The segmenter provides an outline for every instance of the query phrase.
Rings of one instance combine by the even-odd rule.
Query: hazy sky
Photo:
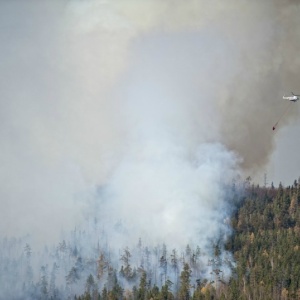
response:
[[[88,205],[86,200],[95,186],[106,186],[115,199],[141,197],[143,185],[138,194],[133,193],[134,187],[126,179],[131,176],[137,182],[143,173],[144,181],[152,183],[143,187],[151,194],[152,189],[159,191],[152,197],[165,199],[165,192],[179,185],[178,211],[183,198],[190,198],[194,192],[205,193],[195,185],[196,180],[208,181],[209,192],[213,190],[220,196],[219,181],[214,177],[241,173],[245,177],[250,175],[262,183],[265,171],[270,182],[289,184],[299,176],[299,110],[297,102],[273,132],[272,127],[284,111],[286,104],[281,96],[292,91],[299,94],[300,7],[297,1],[248,1],[156,0],[146,1],[130,0],[10,1],[0,0],[0,112],[1,116],[0,137],[0,230],[1,234],[23,234],[28,231],[49,237],[58,235],[59,229],[72,228]],[[204,156],[207,176],[190,166],[190,161],[201,162]],[[168,177],[172,179],[159,189],[162,181]],[[184,169],[185,175],[171,177]]]

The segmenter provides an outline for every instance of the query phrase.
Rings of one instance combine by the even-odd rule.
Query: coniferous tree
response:
[[[57,289],[55,283],[56,285],[56,276],[59,268],[57,264],[55,263],[53,263],[50,280],[49,291],[49,295],[55,300],[59,293]]]
[[[173,249],[171,255],[171,268],[173,269],[175,281],[175,289],[177,293],[177,288],[178,276],[179,262],[176,249]]]
[[[40,289],[41,299],[47,299],[48,297],[48,275],[47,266],[42,266],[40,272],[40,279],[39,283]]]
[[[162,256],[160,258],[159,263],[161,271],[161,279],[162,285],[165,284],[166,280],[168,267],[167,256],[167,249],[165,244],[163,244],[162,251]]]
[[[122,265],[120,274],[124,276],[127,280],[129,280],[133,279],[134,275],[133,270],[130,264],[131,253],[130,252],[128,248],[128,247],[124,249],[124,252],[122,256],[121,257],[121,261],[122,261],[124,265]]]
[[[78,275],[78,270],[74,267],[73,266],[66,277],[66,282],[68,286],[72,289],[72,285],[76,283],[80,278],[79,273]]]
[[[142,271],[142,274],[140,280],[138,292],[138,299],[140,300],[144,300],[146,298],[147,290],[147,275],[145,271]]]
[[[101,294],[101,299],[104,300],[108,300],[108,292],[106,286],[104,286],[104,287]]]
[[[186,300],[190,299],[190,285],[191,271],[190,267],[188,263],[184,263],[183,270],[181,273],[180,278],[179,300]]]
[[[101,253],[97,261],[97,277],[100,281],[103,278],[105,270],[107,269],[108,265],[108,264],[103,253]]]
[[[86,281],[85,290],[86,288],[86,293],[90,294],[94,292],[94,291],[98,289],[97,288],[96,283],[92,274],[90,274],[87,279]]]

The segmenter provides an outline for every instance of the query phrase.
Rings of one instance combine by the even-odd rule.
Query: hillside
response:
[[[300,187],[296,180],[293,185],[285,188],[280,184],[278,188],[272,186],[267,188],[252,185],[247,188],[246,195],[241,201],[232,219],[233,233],[226,246],[227,250],[232,252],[236,264],[232,269],[232,274],[229,282],[224,282],[221,274],[226,262],[218,257],[217,244],[214,260],[217,266],[212,272],[212,280],[197,280],[192,283],[191,276],[193,270],[187,262],[180,271],[179,289],[175,292],[171,290],[172,282],[166,281],[160,290],[157,286],[146,285],[147,274],[142,272],[139,284],[127,293],[117,296],[114,287],[110,293],[104,290],[95,299],[137,299],[243,299],[300,299],[300,209]],[[91,299],[87,293],[77,299]]]
[[[248,195],[236,213],[232,221],[235,232],[227,246],[229,250],[233,252],[237,263],[237,267],[231,283],[232,290],[236,290],[236,293],[240,295],[240,299],[299,299],[300,295],[300,213],[299,205],[300,199],[299,184],[296,180],[293,185],[285,188],[281,185],[277,188],[261,188],[252,186],[248,191]]]
[[[297,181],[290,187],[261,187],[252,185],[247,180],[243,185],[243,193],[233,185],[231,196],[231,205],[235,204],[231,220],[225,220],[232,229],[224,246],[224,238],[212,240],[209,248],[203,249],[197,245],[188,245],[184,248],[170,248],[167,244],[147,245],[141,237],[134,246],[118,249],[114,249],[105,242],[106,236],[97,226],[96,220],[83,230],[76,229],[57,245],[38,251],[30,245],[28,237],[20,238],[5,238],[1,241],[0,264],[0,281],[2,288],[0,299],[43,299],[82,299],[112,300],[125,299],[129,300],[198,299],[300,299],[300,187]]]

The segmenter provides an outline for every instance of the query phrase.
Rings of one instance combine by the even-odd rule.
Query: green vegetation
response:
[[[37,299],[52,300],[56,299],[97,300],[201,300],[221,299],[254,300],[258,299],[269,300],[300,299],[300,185],[296,180],[293,185],[288,187],[262,187],[251,185],[249,179],[242,186],[234,185],[230,189],[231,203],[236,203],[231,220],[225,220],[232,229],[224,246],[224,237],[211,242],[210,249],[202,249],[196,245],[188,245],[182,249],[168,249],[167,245],[145,246],[141,238],[134,248],[112,249],[98,240],[94,230],[90,232],[77,230],[71,233],[71,238],[65,240],[50,249],[46,247],[43,253],[37,253],[28,242],[21,239],[2,239],[0,250],[0,299]],[[36,271],[37,260],[42,260],[42,266]],[[15,297],[10,297],[13,290]]]
[[[227,246],[229,251],[233,251],[237,266],[230,283],[231,288],[239,290],[239,295],[238,299],[299,299],[300,295],[300,191],[298,183],[295,181],[293,186],[284,188],[280,184],[278,190],[273,187],[269,188],[261,188],[252,186],[249,190],[248,196],[236,213],[232,221],[235,232]]]
[[[225,282],[220,274],[225,266],[219,259],[220,250],[216,245],[214,263],[212,274],[214,280],[199,279],[193,282],[191,274],[196,269],[191,267],[192,259],[179,265],[175,248],[170,255],[170,267],[178,284],[166,279],[160,288],[148,281],[146,270],[135,273],[130,267],[128,249],[125,249],[121,259],[125,265],[121,268],[122,275],[129,279],[136,275],[139,279],[139,284],[131,289],[122,289],[117,280],[117,278],[108,291],[106,285],[101,292],[91,294],[89,291],[76,299],[122,299],[145,300],[180,299],[184,300],[193,299],[272,299],[300,299],[300,188],[296,180],[293,185],[285,188],[281,185],[275,189],[273,185],[269,188],[256,186],[249,186],[245,197],[241,201],[232,218],[233,233],[226,246],[226,250],[232,252],[235,262],[230,279]],[[162,277],[166,276],[167,261],[163,255],[160,260],[160,265]],[[192,255],[192,251],[187,245],[186,258]],[[93,282],[89,276],[86,283]]]

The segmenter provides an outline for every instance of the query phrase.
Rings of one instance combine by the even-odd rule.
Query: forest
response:
[[[68,299],[85,300],[90,299],[105,300],[122,299],[126,300],[203,299],[300,299],[300,183],[295,180],[293,185],[285,187],[281,184],[277,187],[262,187],[252,184],[248,180],[243,194],[233,193],[235,207],[230,222],[232,232],[225,245],[212,241],[210,254],[196,245],[186,245],[185,249],[170,249],[164,244],[153,246],[145,245],[141,236],[134,248],[127,247],[116,252],[112,251],[92,229],[88,232],[75,229],[66,240],[62,240],[59,244],[38,253],[26,242],[26,238],[3,238],[0,247],[0,269],[1,299]],[[85,242],[90,239],[95,240],[92,249],[86,249],[91,246]],[[232,190],[236,190],[233,183]],[[35,272],[37,265],[39,270]]]

